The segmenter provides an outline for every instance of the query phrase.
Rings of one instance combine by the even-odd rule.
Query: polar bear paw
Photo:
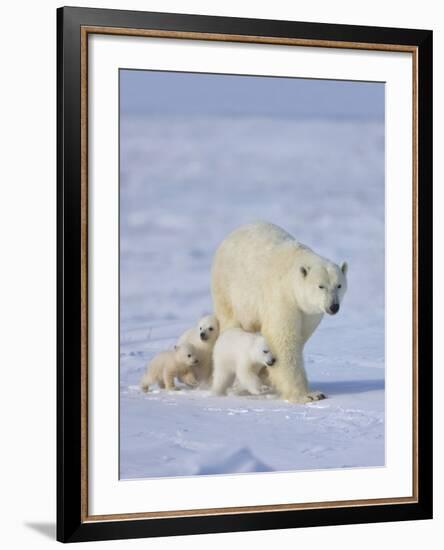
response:
[[[322,400],[326,398],[326,395],[323,393],[319,391],[315,391],[307,394],[308,401],[306,402]]]
[[[301,394],[289,396],[287,400],[292,403],[305,404],[310,403],[314,401],[318,401],[326,398],[325,394],[319,391],[315,391],[305,394]]]

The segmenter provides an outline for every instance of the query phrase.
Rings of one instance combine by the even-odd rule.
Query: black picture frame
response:
[[[427,30],[373,27],[161,13],[66,7],[57,10],[57,216],[57,275],[58,279],[57,378],[57,540],[68,542],[257,530],[423,519],[432,518],[432,32]],[[82,510],[82,487],[85,483],[81,451],[83,434],[82,413],[85,398],[81,383],[81,363],[86,344],[82,328],[82,245],[81,182],[82,178],[81,73],[81,29],[86,26],[128,29],[151,29],[176,32],[300,39],[310,41],[344,42],[381,45],[403,45],[415,48],[417,53],[417,277],[417,349],[418,363],[416,403],[417,407],[417,426],[418,490],[415,502],[377,504],[305,509],[193,515],[186,517],[161,517],[145,519],[89,521]]]

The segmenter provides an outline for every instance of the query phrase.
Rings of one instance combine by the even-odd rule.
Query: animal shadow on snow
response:
[[[313,381],[310,385],[314,388],[319,388],[328,396],[350,394],[356,394],[374,391],[383,390],[385,389],[385,380],[357,380],[355,381]]]

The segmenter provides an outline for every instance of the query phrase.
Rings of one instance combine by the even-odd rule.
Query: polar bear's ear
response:
[[[348,270],[348,266],[347,262],[343,262],[341,266],[341,270],[344,275],[346,275]]]
[[[302,266],[300,269],[301,273],[304,278],[306,277],[308,273],[308,269]]]

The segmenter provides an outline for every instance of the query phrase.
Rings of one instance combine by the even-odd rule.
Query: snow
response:
[[[234,473],[384,466],[384,123],[377,120],[294,119],[257,117],[150,116],[145,118],[126,115],[121,120],[120,266],[120,475],[121,479]],[[259,396],[235,395],[216,397],[203,390],[154,391],[144,394],[137,387],[147,361],[157,352],[171,347],[179,335],[202,315],[211,312],[210,281],[211,259],[218,244],[232,228],[261,218],[281,226],[317,252],[337,262],[349,262],[348,291],[338,316],[325,318],[305,348],[306,368],[312,389],[327,393],[328,399],[306,405],[289,404],[270,392]]]

